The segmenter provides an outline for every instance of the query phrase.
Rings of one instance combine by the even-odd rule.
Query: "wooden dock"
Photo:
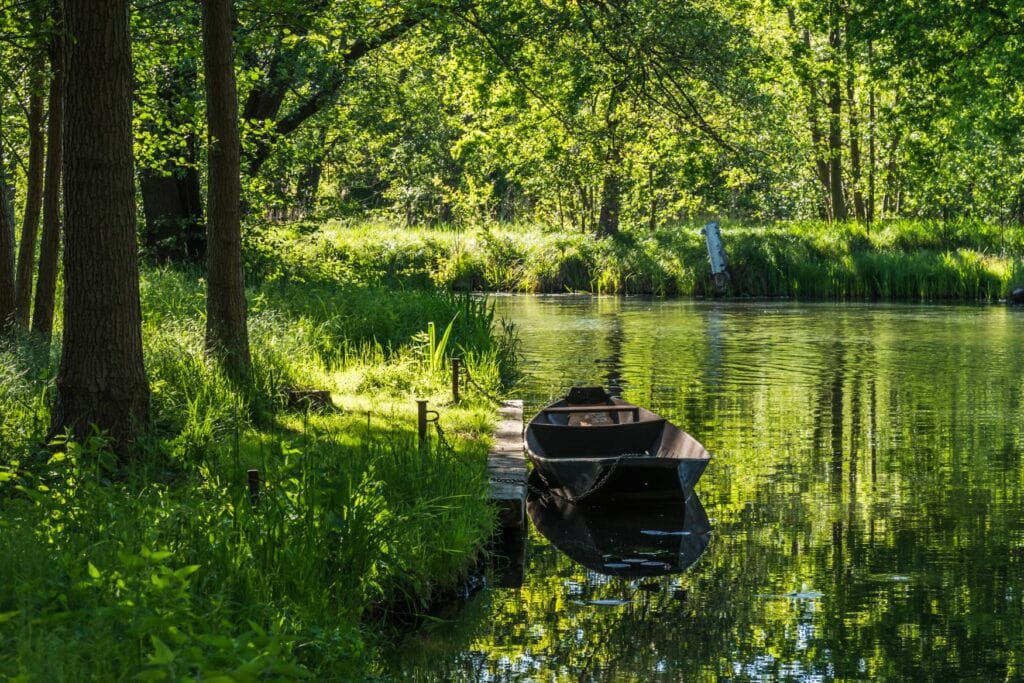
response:
[[[523,435],[523,405],[521,400],[509,400],[503,402],[499,409],[499,421],[494,432],[494,444],[488,456],[488,468],[490,479],[490,500],[499,507],[499,520],[503,529],[524,528],[525,522],[525,505],[527,490],[527,468]]]

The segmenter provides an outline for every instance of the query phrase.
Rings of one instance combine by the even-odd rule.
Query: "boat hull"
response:
[[[554,494],[571,502],[596,503],[614,501],[630,501],[685,500],[708,464],[708,460],[689,460],[644,456],[605,457],[597,458],[547,458],[533,454],[531,458],[536,472]]]
[[[605,395],[602,402],[572,403],[565,398],[542,409],[529,423],[526,430],[527,451],[536,472],[553,494],[571,502],[581,502],[686,500],[706,468],[711,456],[695,438],[651,411]]]

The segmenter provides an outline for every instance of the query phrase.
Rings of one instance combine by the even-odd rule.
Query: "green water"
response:
[[[459,611],[403,640],[392,677],[450,681],[906,680],[1024,680],[1024,524],[1021,399],[1024,388],[1024,311],[995,307],[900,306],[652,301],[609,298],[516,296],[498,299],[498,313],[516,322],[523,342],[525,375],[520,391],[527,415],[573,383],[616,385],[627,399],[653,408],[695,435],[716,456],[696,489],[713,529],[703,555],[681,573],[641,578],[609,576],[576,563],[531,528],[521,588],[485,588]]]

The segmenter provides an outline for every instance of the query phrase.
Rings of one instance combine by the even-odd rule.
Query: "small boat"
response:
[[[529,422],[525,431],[527,451],[535,471],[553,494],[571,502],[685,500],[705,469],[711,456],[696,439],[652,411],[611,396],[601,387],[573,387],[567,396],[541,409]]]

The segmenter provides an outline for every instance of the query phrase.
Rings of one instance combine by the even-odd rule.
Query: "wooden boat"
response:
[[[704,552],[710,540],[711,525],[697,494],[692,492],[685,500],[664,504],[631,506],[627,512],[619,504],[601,505],[576,505],[555,496],[532,493],[541,489],[536,472],[531,475],[531,494],[527,499],[527,511],[534,525],[556,548],[576,562],[593,571],[607,575],[636,578],[681,573],[693,564]]]
[[[553,494],[573,503],[606,501],[683,500],[690,493],[705,469],[711,456],[697,440],[662,417],[646,409],[609,395],[600,387],[574,387],[566,397],[543,408],[529,422],[525,431],[527,451],[537,473]]]

